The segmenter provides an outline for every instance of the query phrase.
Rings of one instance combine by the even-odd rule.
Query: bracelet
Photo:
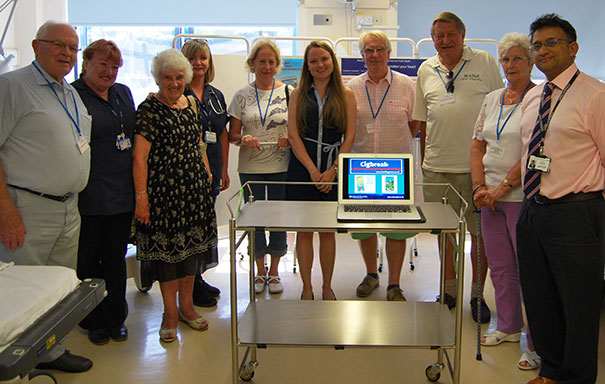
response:
[[[136,191],[135,194],[138,195],[147,194],[147,190],[144,190],[140,191]]]
[[[475,186],[472,192],[472,196],[474,196],[474,195],[478,190],[479,189],[482,187],[486,187],[487,188],[486,184],[480,184],[476,186]]]
[[[243,145],[245,140],[245,139],[250,138],[252,138],[252,136],[248,134],[243,136],[242,136],[241,140],[240,140]]]
[[[338,163],[334,163],[333,166],[332,166],[335,172],[338,173]]]
[[[514,188],[512,184],[509,182],[507,178],[506,177],[503,181],[503,185],[504,184],[510,188],[512,189]]]

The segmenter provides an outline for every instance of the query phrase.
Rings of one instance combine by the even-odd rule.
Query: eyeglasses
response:
[[[551,39],[547,39],[544,43],[538,42],[531,44],[530,48],[533,52],[537,52],[540,51],[543,46],[545,46],[549,48],[552,48],[563,42],[567,43],[571,43],[573,41],[568,41],[564,39],[554,38],[549,38]]]
[[[446,74],[446,78],[448,81],[446,84],[446,92],[449,93],[454,93],[454,75],[452,71],[450,71]]]
[[[500,59],[500,63],[504,65],[506,64],[507,65],[511,63],[518,64],[526,61],[527,59],[526,57],[518,56],[512,58],[506,57],[504,57]]]
[[[37,41],[48,43],[52,45],[59,50],[63,50],[67,47],[72,53],[76,53],[81,50],[78,46],[79,45],[73,45],[67,44],[61,41],[55,40],[51,40],[37,39]]]
[[[185,43],[184,45],[195,43],[198,43],[203,45],[208,46],[208,41],[205,39],[188,39]]]
[[[370,55],[374,53],[382,54],[386,52],[388,50],[384,47],[379,47],[377,48],[365,48],[364,50],[364,54],[366,55]]]

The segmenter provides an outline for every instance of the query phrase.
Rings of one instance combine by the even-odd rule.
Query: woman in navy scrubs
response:
[[[126,290],[126,271],[125,258],[134,208],[134,190],[132,176],[132,154],[131,143],[135,122],[135,109],[130,89],[126,86],[115,82],[122,59],[119,48],[113,42],[101,39],[90,44],[84,51],[81,77],[73,83],[93,119],[91,138],[91,169],[87,186],[79,195],[79,208],[81,216],[81,225],[78,254],[77,273],[80,279],[92,277],[105,279],[108,295],[79,325],[88,330],[90,341],[98,345],[106,344],[110,338],[116,341],[125,341],[129,335],[124,324],[127,315]]]
[[[228,174],[228,153],[229,147],[228,134],[225,128],[228,120],[225,100],[221,91],[209,84],[214,78],[215,71],[211,52],[206,40],[200,39],[191,39],[186,41],[181,50],[183,54],[190,62],[193,68],[193,80],[186,86],[185,95],[195,97],[200,101],[201,107],[199,113],[204,126],[204,141],[207,145],[206,150],[212,176],[212,190],[215,197],[222,191],[229,187],[230,181]],[[216,306],[217,302],[215,298],[220,295],[220,290],[204,281],[201,274],[208,269],[214,267],[218,264],[218,250],[215,246],[204,254],[200,268],[200,273],[196,277],[194,285],[193,298],[195,305],[206,307]]]

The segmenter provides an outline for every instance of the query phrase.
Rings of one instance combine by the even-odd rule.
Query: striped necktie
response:
[[[530,141],[530,144],[528,150],[528,159],[533,155],[539,155],[539,150],[544,136],[540,128],[541,124],[543,127],[547,126],[548,119],[550,112],[551,98],[553,89],[553,85],[550,81],[545,84],[539,115]],[[524,179],[524,185],[523,189],[525,194],[528,199],[534,196],[540,189],[541,171],[528,169],[526,163],[526,171]]]

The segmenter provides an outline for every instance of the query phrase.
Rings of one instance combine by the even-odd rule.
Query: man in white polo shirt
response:
[[[424,157],[423,162],[423,171],[424,181],[430,183],[449,183],[471,204],[472,184],[470,172],[470,147],[475,122],[484,98],[488,93],[504,86],[497,61],[486,52],[472,49],[464,44],[465,30],[464,23],[454,13],[442,12],[433,20],[431,34],[437,54],[424,62],[419,68],[416,86],[416,95],[413,118],[421,121],[421,139]],[[472,245],[473,281],[471,297],[473,319],[477,320],[477,313],[474,304],[479,294],[476,263],[477,247],[477,229],[476,218],[471,205],[466,213],[467,228],[471,234]],[[445,255],[446,269],[445,296],[444,300],[450,308],[456,305],[456,275],[453,263],[454,250],[456,245],[449,241]],[[441,201],[443,191],[439,188],[425,187],[424,192],[425,201]],[[490,319],[489,308],[482,301],[481,310],[481,321],[487,323]],[[486,252],[482,252],[482,268],[481,275],[484,282],[487,270]],[[455,210],[459,210],[457,198],[452,195],[449,199]]]

